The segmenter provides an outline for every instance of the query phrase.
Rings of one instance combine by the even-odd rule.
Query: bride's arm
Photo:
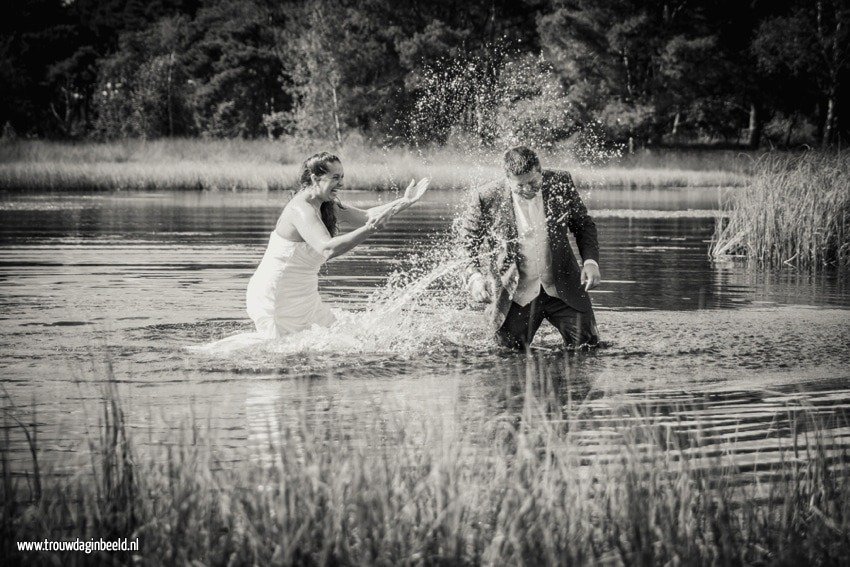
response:
[[[389,218],[413,205],[415,201],[402,197],[385,204],[372,207],[368,209],[361,209],[348,204],[337,203],[337,217],[340,221],[350,225],[359,226],[365,224],[370,218],[377,218],[387,214]]]
[[[375,218],[387,215],[389,218],[413,205],[416,201],[413,200],[406,197],[401,197],[388,203],[370,208],[366,212],[369,218]]]
[[[343,235],[332,237],[325,226],[316,210],[308,205],[302,204],[295,207],[292,216],[292,222],[305,242],[327,259],[336,257],[350,250],[367,239],[371,235],[376,232],[378,223],[371,221],[356,229]]]
[[[368,214],[366,210],[361,209],[349,204],[344,204],[336,200],[336,216],[339,221],[348,225],[356,226],[360,226],[366,223],[368,219]]]
[[[430,180],[426,178],[416,184],[412,181],[406,190],[404,196],[382,205],[375,206],[365,210],[349,205],[338,204],[337,208],[338,218],[344,222],[354,225],[363,224],[371,220],[380,224],[387,222],[392,217],[416,203],[424,194],[428,187]]]

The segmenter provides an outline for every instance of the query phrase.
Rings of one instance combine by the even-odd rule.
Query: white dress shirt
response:
[[[538,296],[541,285],[548,296],[559,297],[554,281],[551,254],[548,238],[545,210],[542,194],[539,190],[533,198],[528,199],[511,191],[516,220],[519,246],[519,280],[517,288],[511,300],[521,306],[525,306]],[[584,263],[596,263],[593,259],[588,259]]]

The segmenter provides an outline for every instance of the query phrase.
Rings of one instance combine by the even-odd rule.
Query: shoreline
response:
[[[145,163],[83,163],[44,162],[0,164],[0,191],[102,191],[125,190],[152,191],[160,190],[249,191],[271,191],[294,189],[297,184],[297,166],[272,164],[185,162],[163,164]],[[724,171],[709,171],[613,168],[586,168],[552,167],[570,171],[578,187],[584,189],[598,187],[635,188],[697,188],[740,187],[745,184],[746,176]],[[382,168],[354,162],[348,165],[348,188],[354,190],[373,190],[384,191],[401,189],[409,178],[431,177],[434,188],[456,190],[480,183],[499,175],[499,170],[493,167],[419,164],[414,166]]]
[[[300,159],[317,148],[299,145],[292,141],[274,142],[270,141],[161,140],[152,142],[81,143],[77,144],[33,141],[0,144],[0,191],[93,191],[138,190],[271,191],[292,189],[296,186]],[[498,151],[447,147],[422,150],[375,148],[352,145],[335,150],[343,160],[349,189],[392,190],[404,187],[411,178],[431,177],[433,188],[456,190],[484,182],[500,174]],[[729,153],[712,156],[705,154],[647,153],[626,158],[609,158],[606,164],[591,166],[576,162],[565,152],[540,153],[544,168],[570,170],[579,188],[607,187],[630,188],[743,187],[749,179],[740,156]]]

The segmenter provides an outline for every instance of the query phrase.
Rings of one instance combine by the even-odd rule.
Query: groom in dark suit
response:
[[[486,311],[499,344],[510,348],[527,349],[542,322],[545,318],[559,330],[567,346],[596,346],[598,335],[593,310],[587,291],[597,286],[601,280],[596,227],[567,172],[541,169],[538,157],[530,148],[520,146],[508,150],[504,157],[505,176],[472,191],[470,201],[460,223],[461,240],[470,260],[466,275],[466,284],[473,300],[490,303]],[[569,243],[568,232],[573,232],[583,265],[577,263]]]

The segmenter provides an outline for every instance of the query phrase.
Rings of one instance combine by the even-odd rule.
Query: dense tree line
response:
[[[757,145],[836,144],[850,137],[850,112],[840,104],[850,93],[850,0],[424,0],[407,3],[384,0],[31,0],[5,3],[0,44],[0,124],[22,136],[103,139],[164,136],[271,137],[298,135],[338,141],[360,135],[381,143],[493,143],[500,139],[530,139],[539,144],[554,144],[584,136],[641,144],[719,143]]]

